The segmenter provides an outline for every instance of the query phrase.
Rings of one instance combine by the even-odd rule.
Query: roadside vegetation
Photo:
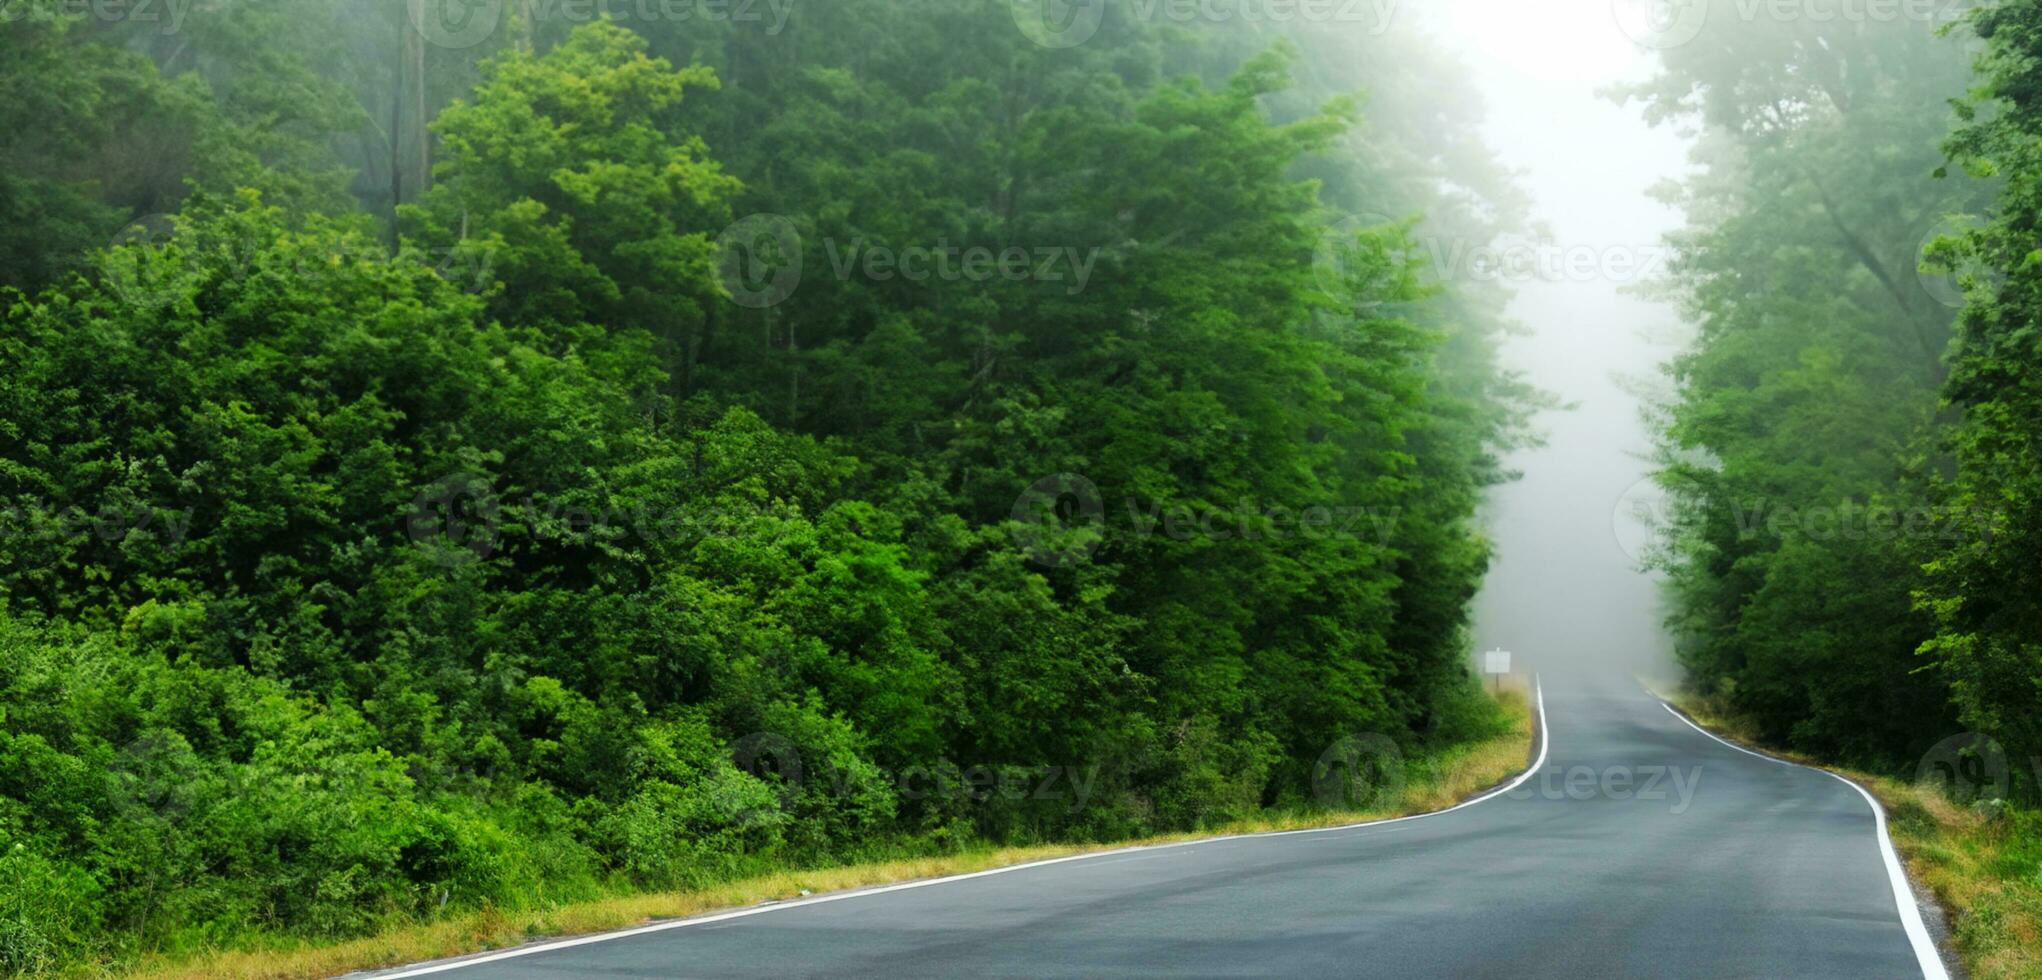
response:
[[[1712,20],[1694,41],[1665,53],[1660,77],[1625,93],[1659,119],[1698,127],[1697,172],[1665,192],[1689,213],[1671,286],[1697,333],[1668,369],[1672,389],[1660,405],[1663,546],[1654,563],[1668,575],[1672,628],[1698,709],[1752,742],[1850,770],[1888,802],[1901,850],[1950,911],[1961,955],[1979,977],[2042,977],[2042,608],[2042,348],[2035,325],[2042,314],[2042,159],[2035,151],[2042,131],[2042,3],[2010,0],[1957,7],[1933,23],[1914,18],[1849,25]]]
[[[1473,99],[1419,35],[1344,27],[1145,23],[1119,3],[1076,44],[1029,28],[1006,0],[847,0],[610,22],[562,6],[311,0],[228,0],[127,18],[64,0],[14,0],[0,21],[0,642],[0,972],[63,973],[354,941],[334,962],[380,962],[821,887],[952,869],[1043,851],[1353,808],[1325,780],[1351,754],[1446,760],[1513,724],[1469,676],[1465,622],[1490,554],[1474,509],[1541,398],[1495,366],[1501,287],[1446,276],[1421,241],[1486,243],[1522,220],[1522,203],[1476,139]]]
[[[153,956],[117,971],[136,980],[312,980],[352,971],[412,963],[515,946],[552,937],[587,934],[838,891],[975,872],[1120,847],[1175,843],[1217,836],[1331,827],[1441,810],[1505,782],[1524,771],[1536,750],[1537,718],[1524,693],[1508,689],[1497,698],[1506,724],[1494,735],[1418,758],[1400,759],[1401,776],[1360,788],[1355,802],[1368,804],[1365,809],[1301,808],[1267,812],[1195,832],[1160,835],[1127,841],[997,848],[981,843],[948,853],[909,853],[847,865],[776,871],[710,887],[674,892],[634,892],[554,907],[512,911],[489,909],[422,922],[394,922],[375,934],[346,942],[313,944],[282,937],[261,937],[232,952],[201,953],[174,960]]]

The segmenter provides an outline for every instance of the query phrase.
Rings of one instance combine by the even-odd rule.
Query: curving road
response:
[[[383,973],[385,979],[447,973],[464,980],[582,977],[1324,976],[1449,977],[1875,978],[1944,977],[1869,798],[1840,778],[1744,752],[1694,728],[1627,680],[1545,677],[1541,692],[1548,736],[1537,765],[1506,790],[1447,812],[1373,825],[1140,849],[765,907]]]

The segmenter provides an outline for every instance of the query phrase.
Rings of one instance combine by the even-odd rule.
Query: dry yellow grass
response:
[[[1992,818],[1953,802],[1932,787],[1825,765],[1801,755],[1765,747],[1770,754],[1838,772],[1870,789],[1888,810],[1890,833],[1914,880],[1932,891],[1949,916],[1955,949],[1972,980],[2042,980],[2042,841],[2023,833],[2019,820]],[[1751,727],[1707,699],[1683,695],[1668,698],[1699,723],[1743,744],[1762,747]]]
[[[368,938],[331,944],[221,951],[176,961],[150,958],[119,971],[116,975],[154,980],[302,980],[506,948],[543,938],[584,935],[797,897],[805,891],[816,894],[973,872],[1083,853],[1220,836],[1340,825],[1442,809],[1520,773],[1529,760],[1534,721],[1523,694],[1508,690],[1500,697],[1514,724],[1503,736],[1414,762],[1399,804],[1376,811],[1274,816],[1242,822],[1196,834],[1178,834],[1112,844],[1007,848],[815,870],[782,872],[695,891],[631,895],[543,910],[477,912],[430,923],[398,927]]]

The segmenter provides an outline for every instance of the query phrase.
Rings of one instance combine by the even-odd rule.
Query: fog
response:
[[[1486,514],[1497,557],[1476,608],[1476,641],[1480,650],[1510,649],[1520,671],[1594,667],[1664,678],[1672,676],[1656,585],[1639,566],[1637,553],[1647,534],[1632,505],[1656,496],[1643,487],[1650,437],[1640,411],[1637,382],[1658,383],[1658,365],[1671,355],[1680,322],[1670,306],[1635,295],[1634,284],[1664,271],[1663,234],[1679,224],[1678,214],[1650,198],[1648,187],[1685,169],[1686,143],[1677,132],[1647,126],[1634,108],[1619,106],[1598,90],[1649,73],[1652,53],[1635,47],[1619,27],[1608,0],[1447,0],[1418,13],[1422,24],[1467,64],[1488,106],[1486,133],[1498,155],[1515,169],[1549,238],[1530,255],[1532,268],[1509,267],[1515,291],[1511,313],[1525,331],[1503,351],[1509,365],[1571,407],[1541,414],[1536,423],[1546,444],[1514,454],[1509,462],[1523,479],[1494,489]]]

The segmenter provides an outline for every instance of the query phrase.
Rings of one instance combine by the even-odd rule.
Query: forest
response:
[[[1439,52],[1369,28],[1158,22],[1116,5],[1073,38],[999,0],[626,5],[258,0],[117,5],[10,0],[0,13],[0,817],[0,971],[55,972],[282,938],[329,941],[468,910],[553,904],[883,855],[1196,829],[1271,809],[1327,806],[1314,766],[1342,738],[1377,735],[1414,754],[1491,735],[1505,723],[1467,666],[1467,610],[1490,558],[1475,509],[1546,398],[1497,365],[1502,285],[1434,274],[1418,236],[1484,243],[1524,222],[1524,203],[1475,135],[1476,105]]]
[[[1025,0],[0,0],[0,973],[81,975],[209,950],[352,940],[403,924],[714,885],[764,873],[999,846],[1122,841],[1357,803],[1325,783],[1328,755],[1360,739],[1413,759],[1494,738],[1513,723],[1470,670],[1472,605],[1495,556],[1481,509],[1558,400],[1507,367],[1509,278],[1444,267],[1493,242],[1541,233],[1511,169],[1484,144],[1482,106],[1453,54],[1373,1],[1334,21],[1170,18],[1167,4]],[[1693,326],[1651,406],[1668,628],[1689,684],[1783,750],[1881,775],[1929,776],[2018,829],[2010,876],[2042,862],[2042,1],[1949,4],[1937,20],[1711,18],[1610,99],[1693,138],[1692,166],[1656,191],[1683,216],[1666,275],[1647,285]]]
[[[1668,494],[1664,538],[1652,562],[1667,575],[1671,630],[1690,682],[1746,721],[1766,743],[1897,778],[1926,782],[1974,810],[2003,854],[1985,872],[1994,878],[2035,883],[2042,856],[2042,686],[2042,372],[2042,155],[2042,3],[2008,0],[1951,8],[1935,25],[1912,21],[1835,26],[1712,22],[1690,43],[1666,52],[1656,78],[1618,93],[1658,122],[1699,132],[1693,174],[1661,185],[1661,195],[1686,213],[1671,280],[1661,285],[1697,328],[1691,343],[1668,367],[1669,389],[1651,413],[1660,434],[1659,477]],[[2033,952],[2034,937],[1999,937]]]

